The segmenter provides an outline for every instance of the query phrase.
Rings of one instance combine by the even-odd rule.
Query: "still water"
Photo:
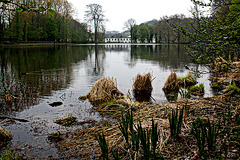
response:
[[[152,101],[155,103],[165,103],[167,100],[162,89],[172,69],[174,69],[178,76],[186,76],[189,71],[185,69],[184,63],[188,63],[192,70],[198,69],[208,71],[202,66],[197,66],[191,63],[191,58],[185,55],[183,45],[140,45],[113,44],[109,45],[84,45],[62,46],[40,47],[14,48],[1,48],[0,51],[0,93],[1,97],[0,102],[0,114],[6,116],[26,119],[31,121],[27,123],[15,122],[6,125],[6,120],[0,123],[12,132],[14,139],[3,147],[7,149],[18,148],[20,152],[25,154],[31,158],[43,158],[54,157],[52,158],[64,157],[46,137],[50,133],[55,132],[59,130],[64,133],[70,132],[80,126],[70,127],[63,127],[54,123],[55,119],[67,117],[70,114],[77,117],[78,121],[91,120],[101,121],[105,117],[101,117],[97,112],[93,112],[91,104],[87,101],[83,102],[78,100],[78,97],[86,95],[97,80],[104,77],[111,77],[116,78],[118,89],[125,94],[129,93],[132,94],[132,87],[134,79],[138,74],[144,74],[150,72],[154,78],[153,83]],[[212,92],[209,86],[209,74],[206,74],[196,80],[200,83],[204,83],[206,92],[204,97],[212,96]],[[3,98],[8,93],[18,98],[14,101],[8,101]],[[64,103],[59,107],[51,107],[49,103],[60,101]]]

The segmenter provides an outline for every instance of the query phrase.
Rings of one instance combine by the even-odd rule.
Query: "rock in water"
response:
[[[63,104],[62,102],[55,102],[48,104],[53,107],[55,107],[59,106]]]

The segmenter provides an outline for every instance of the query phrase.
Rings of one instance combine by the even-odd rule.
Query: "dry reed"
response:
[[[174,70],[171,70],[171,73],[168,78],[167,81],[166,81],[164,86],[163,89],[166,94],[168,94],[172,92],[178,92],[179,90],[179,85],[177,76]]]
[[[115,84],[115,79],[111,78],[103,78],[97,81],[96,81],[94,85],[90,91],[86,96],[91,102],[103,102],[111,100],[118,97],[119,96],[124,94],[120,91],[118,89]]]
[[[136,99],[136,100],[141,101],[149,101],[151,96],[152,89],[153,89],[152,85],[151,81],[152,83],[152,75],[149,73],[147,73],[143,75],[138,74],[136,78],[135,79],[133,86],[133,92]]]
[[[0,142],[3,142],[11,140],[13,138],[9,130],[8,132],[4,127],[3,129],[0,125]]]

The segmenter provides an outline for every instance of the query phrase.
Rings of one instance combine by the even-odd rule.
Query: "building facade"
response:
[[[126,32],[122,33],[119,33],[115,31],[111,32],[107,32],[105,36],[105,43],[131,43],[131,38],[130,33]]]
[[[120,33],[116,31],[108,31],[107,33],[106,31],[105,38],[105,43],[131,43],[131,37],[130,32],[126,32]],[[151,43],[156,43],[156,40],[154,36]],[[139,41],[141,40],[137,40],[137,43],[143,43]],[[148,42],[146,39],[144,43],[148,43]]]

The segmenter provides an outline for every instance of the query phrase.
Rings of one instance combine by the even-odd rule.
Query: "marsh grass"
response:
[[[119,128],[124,137],[127,144],[129,144],[129,131],[130,133],[134,132],[133,127],[133,120],[132,111],[127,111],[124,117],[123,112],[121,118],[121,122],[119,124]]]
[[[239,133],[240,128],[237,123],[239,115],[235,106],[231,105],[231,102],[228,102],[226,97],[222,96],[218,96],[216,97],[212,97],[194,100],[188,99],[181,99],[173,103],[160,104],[140,103],[126,99],[125,103],[121,102],[123,104],[127,103],[133,110],[132,119],[133,117],[133,128],[134,132],[130,132],[130,127],[128,127],[128,145],[126,142],[125,138],[119,128],[119,123],[121,123],[121,113],[115,116],[118,121],[107,126],[99,125],[95,125],[89,128],[81,129],[74,132],[73,138],[69,137],[67,139],[60,142],[62,147],[66,148],[63,154],[68,154],[67,149],[71,148],[70,156],[73,150],[77,154],[84,154],[85,159],[89,159],[93,154],[95,159],[99,159],[101,154],[101,150],[95,137],[97,132],[102,133],[104,130],[104,135],[106,135],[109,149],[109,153],[113,153],[114,150],[118,150],[118,154],[119,158],[124,160],[129,159],[145,159],[142,143],[148,145],[148,140],[141,140],[138,131],[137,123],[141,122],[142,131],[147,129],[145,136],[150,138],[150,151],[148,152],[148,147],[145,147],[147,150],[145,151],[146,155],[150,154],[149,159],[154,159],[154,146],[153,148],[154,143],[151,135],[155,127],[152,127],[152,117],[154,120],[155,126],[160,130],[157,142],[155,159],[184,159],[188,158],[199,159],[222,159],[226,157],[229,159],[237,159],[239,156],[238,150],[239,146]],[[217,136],[215,145],[209,155],[207,139],[205,135],[204,148],[204,153],[208,154],[204,156],[199,152],[197,140],[191,132],[191,128],[193,121],[198,117],[205,119],[209,118],[211,120],[216,122],[228,107],[226,114],[226,123],[221,122],[220,135]],[[184,108],[184,114],[181,131],[179,138],[171,138],[171,134],[168,115],[172,116],[172,110],[176,110],[178,107],[178,116],[179,118],[179,113],[182,107]],[[129,107],[123,110],[123,116],[126,120],[126,113],[131,111]],[[109,154],[109,159],[114,159],[113,154]],[[224,149],[223,142],[226,142],[225,151]],[[75,150],[70,147],[75,146]],[[120,103],[121,99],[116,102]],[[147,136],[147,131],[149,135]]]
[[[181,108],[179,112],[179,109],[173,110],[172,109],[172,114],[170,115],[169,116],[170,129],[171,133],[171,137],[176,138],[178,138],[180,133],[181,133],[181,131],[183,119],[184,108]]]
[[[10,131],[9,131],[5,128],[0,126],[0,142],[4,142],[12,140],[13,137]]]
[[[100,103],[108,101],[112,101],[110,100],[117,98],[123,94],[122,92],[118,90],[116,83],[116,79],[112,78],[106,78],[106,77],[101,79],[97,81],[96,81],[94,85],[90,91],[86,96],[80,97],[79,98],[84,100],[84,99],[88,98],[91,102],[96,103]]]
[[[205,92],[204,85],[205,84],[201,83],[198,85],[191,86],[189,90],[191,94],[196,95],[202,96],[204,93]]]
[[[180,86],[183,87],[187,87],[197,84],[197,82],[192,75],[190,71],[187,76],[183,77],[178,77],[178,81]]]
[[[4,155],[0,155],[0,160],[23,160],[23,156],[16,155],[15,151],[6,151],[6,154]]]
[[[137,75],[134,81],[133,88],[133,90],[134,96],[136,100],[141,102],[145,101],[149,101],[150,99],[153,87],[152,86],[152,75],[149,73],[147,73],[143,75],[137,74]]]
[[[172,92],[178,92],[179,90],[179,84],[177,76],[174,70],[171,70],[171,72],[169,76],[164,85],[163,89],[166,94],[168,94]]]
[[[108,160],[108,146],[104,133],[100,134],[99,131],[96,137],[96,141],[97,140],[99,145],[101,149],[101,155],[103,160]]]
[[[209,119],[208,120],[202,119],[201,119],[198,117],[192,124],[191,133],[193,134],[197,141],[197,145],[199,149],[199,153],[202,154],[204,153],[205,149],[205,145],[207,144],[208,151],[214,151],[216,147],[217,135],[218,137],[218,131],[214,123],[211,123]]]

